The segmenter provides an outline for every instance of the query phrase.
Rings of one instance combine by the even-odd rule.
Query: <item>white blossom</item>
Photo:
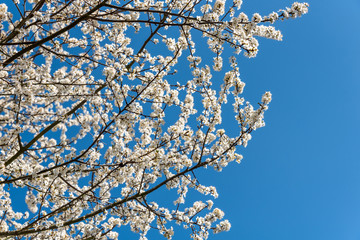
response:
[[[258,13],[254,13],[252,19],[252,21],[256,23],[260,23],[262,20],[262,18],[260,14]]]
[[[0,20],[5,19],[6,17],[8,8],[6,4],[2,3],[1,5],[0,3]]]
[[[225,0],[216,0],[215,5],[214,3],[213,11],[215,12],[219,15],[223,15],[225,12]]]
[[[271,102],[272,98],[272,94],[269,92],[265,92],[263,96],[262,97],[262,102],[265,104],[269,104]]]

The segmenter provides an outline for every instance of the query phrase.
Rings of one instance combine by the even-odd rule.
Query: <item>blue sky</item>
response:
[[[207,182],[217,186],[220,196],[216,202],[225,212],[232,225],[230,232],[212,236],[210,239],[233,239],[256,240],[271,239],[313,240],[317,239],[338,240],[360,240],[360,146],[359,135],[360,109],[358,105],[360,88],[360,29],[359,22],[360,0],[328,1],[308,1],[311,9],[308,14],[299,19],[287,21],[276,25],[284,35],[283,41],[260,40],[260,52],[255,59],[240,58],[241,79],[246,83],[245,94],[256,101],[264,91],[270,90],[273,95],[273,101],[265,115],[266,127],[256,131],[247,148],[242,150],[244,159],[240,165],[230,165],[214,178],[208,177]],[[259,12],[263,14],[291,5],[291,0],[252,0],[244,2],[242,10],[247,13]]]

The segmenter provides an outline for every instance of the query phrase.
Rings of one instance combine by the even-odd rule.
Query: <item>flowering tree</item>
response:
[[[263,114],[271,100],[271,93],[265,92],[257,108],[245,101],[242,95],[245,84],[240,80],[236,57],[241,52],[248,57],[255,57],[258,50],[257,36],[281,41],[282,34],[272,26],[275,21],[298,17],[307,12],[308,4],[296,2],[289,8],[263,16],[256,13],[250,17],[240,11],[242,0],[227,1],[175,0],[154,1],[150,0],[123,1],[115,0],[15,0],[0,4],[0,94],[0,236],[12,239],[117,239],[119,228],[128,225],[144,239],[151,228],[169,239],[173,237],[173,223],[187,227],[193,239],[207,239],[209,234],[230,230],[230,223],[223,219],[224,213],[213,205],[211,198],[218,196],[215,187],[203,185],[196,177],[196,171],[201,168],[213,168],[218,171],[233,161],[240,162],[242,156],[236,152],[238,146],[246,146],[253,130],[264,126]],[[228,129],[222,125],[222,110],[229,98],[234,107],[233,116],[239,124]],[[212,54],[211,63],[206,59],[202,60],[196,51],[196,42],[204,41],[198,37],[203,36]],[[153,192],[168,188],[174,207],[162,204],[153,197]],[[213,71],[222,71],[225,48],[233,49],[229,64],[219,80],[212,79]],[[185,202],[189,190],[212,196],[208,201]],[[27,206],[13,206],[14,198],[23,198]]]

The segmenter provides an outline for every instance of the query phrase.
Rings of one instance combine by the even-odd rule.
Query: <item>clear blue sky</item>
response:
[[[231,165],[215,178],[209,177],[208,181],[217,186],[220,196],[216,202],[225,212],[232,225],[230,232],[212,236],[210,239],[279,240],[320,240],[355,240],[360,239],[360,110],[359,104],[360,90],[360,22],[359,18],[360,0],[334,1],[310,1],[310,12],[302,18],[281,23],[277,25],[284,35],[283,43],[261,39],[260,54],[253,60],[241,59],[240,66],[243,81],[247,84],[244,93],[255,100],[267,89],[273,93],[273,100],[265,117],[266,127],[256,131],[247,148],[242,151],[244,159],[240,165]],[[291,4],[292,0],[251,0],[244,2],[242,10],[247,13],[258,12],[264,14]]]

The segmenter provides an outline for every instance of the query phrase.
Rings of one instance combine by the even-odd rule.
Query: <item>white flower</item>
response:
[[[249,20],[248,16],[244,13],[242,12],[241,12],[238,17],[238,20],[243,23],[244,22],[248,22]]]
[[[5,19],[6,17],[7,12],[8,8],[6,4],[2,3],[1,5],[0,3],[0,20]]]
[[[271,102],[272,98],[272,94],[269,92],[265,92],[262,97],[262,102],[265,104],[269,104]]]
[[[221,71],[223,66],[223,61],[222,57],[219,56],[214,58],[214,62],[213,69],[216,71]]]
[[[243,2],[242,0],[235,0],[233,1],[235,6],[235,8],[236,6],[239,11]]]
[[[0,78],[4,78],[8,77],[8,72],[6,71],[1,70],[0,73]]]
[[[214,233],[219,233],[225,231],[229,231],[231,227],[231,225],[229,221],[227,220],[223,220],[225,221],[221,221],[218,225],[217,223],[215,230],[214,228]]]
[[[211,208],[212,210],[213,204],[214,204],[212,200],[208,200],[207,202],[209,211]]]
[[[222,219],[224,216],[224,212],[218,208],[215,208],[213,211],[214,216],[218,219]]]
[[[252,19],[252,21],[256,23],[260,23],[262,20],[262,18],[260,14],[258,13],[254,13]]]
[[[260,25],[261,26],[257,25],[255,29],[254,34],[255,35],[263,37],[280,41],[282,40],[282,36],[281,32],[277,30],[272,26],[268,26]]]
[[[308,13],[308,9],[309,5],[308,3],[302,3],[296,2],[292,4],[291,9],[295,16],[296,17],[298,17],[304,14]]]
[[[111,239],[117,239],[118,237],[118,233],[113,231],[111,231],[105,235],[107,236]]]
[[[271,23],[274,23],[277,19],[278,21],[279,16],[278,13],[274,12],[272,13],[268,16],[268,20],[269,19]]]
[[[214,3],[213,11],[219,15],[221,16],[222,15],[225,13],[225,0],[216,0],[215,5]]]

